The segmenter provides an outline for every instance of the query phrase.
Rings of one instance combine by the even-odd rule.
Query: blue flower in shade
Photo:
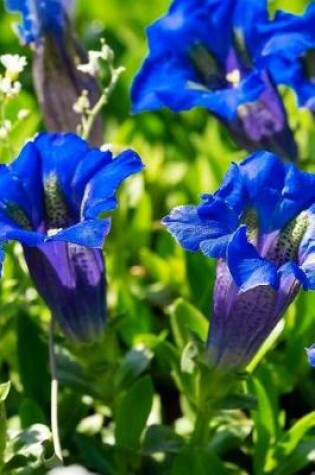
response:
[[[204,195],[202,203],[196,206],[189,205],[176,208],[163,221],[169,231],[186,250],[200,251],[208,257],[219,258],[214,293],[214,308],[208,343],[209,358],[213,364],[224,367],[243,368],[248,364],[295,297],[301,287],[305,290],[315,289],[315,175],[300,171],[294,164],[285,164],[274,154],[267,152],[257,152],[239,165],[232,164],[219,190],[213,195]]]
[[[20,25],[18,25],[18,32],[23,42],[28,43],[38,42],[46,32],[60,33],[62,31],[67,20],[67,16],[66,12],[69,5],[69,0],[5,0],[6,7],[11,11],[15,12],[20,12],[22,16],[22,21]]]
[[[88,62],[88,55],[73,33],[68,16],[68,11],[71,5],[72,0],[4,0],[8,10],[19,12],[21,16],[21,22],[18,27],[19,35],[23,43],[32,45],[34,54],[33,67],[34,85],[41,107],[47,129],[51,131],[62,132],[76,131],[81,122],[81,116],[74,111],[73,107],[83,91],[88,91],[88,98],[92,108],[100,98],[101,92],[98,82],[93,76],[80,72],[77,68],[78,64]],[[100,146],[104,141],[104,129],[102,117],[99,113],[90,132],[89,140],[93,145]]]
[[[113,159],[111,152],[89,147],[88,143],[74,134],[46,134],[41,135],[25,145],[17,159],[9,165],[2,165],[0,169],[0,241],[17,240],[22,244],[28,268],[37,288],[66,335],[73,339],[82,340],[90,340],[97,336],[103,327],[106,309],[105,302],[105,289],[104,262],[101,248],[110,228],[110,218],[98,219],[99,213],[111,211],[117,207],[115,192],[120,183],[130,175],[141,170],[143,166],[139,156],[131,150],[126,150]]]
[[[296,92],[300,106],[306,107],[315,112],[315,31],[314,27],[315,21],[315,5],[313,1],[302,16],[297,16],[286,12],[278,11],[273,21],[269,22],[263,29],[262,34],[265,39],[265,45],[262,51],[262,55],[266,65],[270,71],[273,79],[277,84],[284,84],[289,86]]]
[[[286,113],[279,93],[267,68],[259,67],[262,50],[265,45],[259,29],[264,25],[269,23],[266,0],[201,0],[174,0],[168,14],[148,28],[148,36],[150,52],[134,81],[132,89],[133,111],[156,110],[166,106],[177,112],[199,106],[209,110],[228,126],[236,141],[242,146],[250,150],[266,148],[283,156],[295,160],[297,153],[297,148],[287,122]]]

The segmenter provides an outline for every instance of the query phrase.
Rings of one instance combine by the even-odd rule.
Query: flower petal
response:
[[[110,231],[111,219],[107,218],[102,220],[94,219],[96,220],[88,220],[69,227],[45,239],[46,242],[51,241],[60,241],[71,242],[83,246],[91,248],[102,248],[104,240]]]
[[[186,249],[192,251],[200,250],[208,256],[215,257],[224,257],[226,248],[232,231],[234,231],[238,221],[237,217],[226,205],[221,199],[216,200],[208,196],[207,201],[199,206],[183,206],[173,209],[169,216],[165,217],[161,222],[166,225],[168,230],[180,243]]]
[[[24,246],[24,254],[30,273],[39,292],[52,312],[66,336],[73,340],[80,342],[91,342],[100,337],[103,331],[106,314],[106,301],[105,296],[106,289],[104,260],[100,249],[91,249],[70,243],[60,242],[49,242],[39,247]]]
[[[41,179],[41,167],[40,156],[37,148],[33,142],[28,142],[23,148],[15,161],[8,167],[11,171],[12,175],[18,179],[25,191],[27,196],[27,200],[29,203],[28,213],[31,219],[32,224],[35,228],[39,226],[43,220],[43,187]],[[25,201],[21,204],[26,205]]]
[[[227,256],[228,265],[235,282],[240,288],[241,291],[244,292],[258,286],[268,285],[277,290],[279,283],[276,266],[261,257],[255,247],[248,242],[246,234],[246,227],[242,226],[234,235],[228,247]]]
[[[242,50],[242,46],[245,50],[248,48],[252,56],[259,56],[261,48],[261,36],[260,31],[261,25],[265,24],[268,20],[268,11],[267,0],[247,0],[246,5],[241,1],[235,1],[235,7],[233,17],[233,26],[237,42],[238,49],[240,54],[247,52]]]
[[[69,133],[65,134],[55,133],[42,133],[36,137],[34,143],[37,148],[41,158],[42,168],[42,178],[44,183],[53,176],[58,178],[57,179],[65,197],[71,196],[71,182],[75,173],[76,169],[79,165],[81,161],[85,161],[87,153],[91,150],[87,142],[75,134]]]
[[[142,170],[144,166],[140,158],[137,153],[131,150],[126,150],[120,154],[93,177],[89,182],[85,190],[82,207],[82,213],[85,219],[91,219],[97,217],[101,212],[113,210],[117,205],[115,194],[116,190],[123,180],[129,176]]]

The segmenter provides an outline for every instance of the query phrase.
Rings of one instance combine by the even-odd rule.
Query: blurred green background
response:
[[[304,348],[315,341],[315,294],[302,293],[286,315],[284,324],[277,328],[278,337],[267,343],[271,348],[265,356],[261,353],[252,368],[252,375],[244,390],[256,398],[256,405],[242,400],[243,408],[223,411],[212,420],[213,438],[206,447],[188,447],[187,441],[192,429],[197,409],[194,377],[183,363],[187,346],[195,333],[202,339],[206,338],[208,319],[211,315],[211,297],[215,269],[214,262],[199,254],[185,253],[162,228],[160,220],[175,205],[198,202],[200,193],[215,191],[231,161],[239,161],[247,153],[236,147],[225,129],[203,109],[176,115],[167,110],[130,116],[130,84],[146,53],[145,27],[168,9],[169,1],[127,0],[109,0],[103,2],[79,0],[73,10],[73,25],[86,49],[99,49],[99,39],[104,36],[116,54],[116,64],[127,67],[104,113],[106,142],[113,144],[115,151],[127,146],[136,149],[146,164],[145,173],[127,180],[119,195],[119,207],[113,216],[113,227],[105,246],[108,274],[108,327],[103,341],[88,348],[71,345],[58,335],[58,369],[61,382],[60,405],[60,428],[66,463],[78,463],[102,474],[117,475],[159,473],[174,475],[197,474],[310,474],[315,460],[315,382],[314,371],[308,366]],[[25,267],[20,247],[10,244],[0,287],[0,382],[12,381],[11,390],[6,400],[7,428],[3,413],[0,418],[0,473],[25,474],[46,473],[52,449],[48,440],[50,385],[48,363],[47,333],[49,313],[33,288]],[[9,114],[14,115],[19,108],[29,108],[32,114],[11,134],[15,154],[27,138],[44,128],[33,90],[31,70],[29,66],[21,78],[24,92],[10,107]],[[298,111],[293,92],[283,89],[291,123],[296,133],[304,169],[313,170],[315,162],[315,137],[313,119],[306,111]],[[0,20],[0,53],[26,54],[31,65],[31,52],[19,44],[11,25],[19,18],[5,13],[1,3]],[[278,0],[270,3],[271,15],[278,7],[300,13],[308,2],[304,0]],[[13,159],[12,152],[2,145],[2,163]],[[6,446],[4,442],[6,428],[9,434]]]

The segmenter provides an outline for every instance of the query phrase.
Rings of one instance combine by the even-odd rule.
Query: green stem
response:
[[[56,360],[54,340],[54,320],[52,315],[49,330],[49,351],[50,361],[51,383],[51,428],[54,451],[56,456],[62,465],[63,459],[61,446],[59,433],[58,418],[58,382]]]
[[[199,410],[197,414],[194,431],[191,438],[191,445],[196,446],[206,446],[209,438],[210,429],[209,425],[212,414],[212,412],[208,412],[203,410]]]
[[[236,382],[230,373],[218,371],[217,369],[211,369],[209,366],[205,365],[200,367],[199,379],[197,389],[197,410],[194,430],[191,437],[191,445],[196,446],[206,446],[209,440],[211,433],[210,422],[212,418],[222,407],[223,402],[225,398],[232,390]]]
[[[83,127],[82,138],[86,140],[88,139],[95,120],[100,111],[101,111],[102,107],[106,105],[108,100],[107,95],[103,94],[90,112],[88,118],[85,123]]]
[[[108,100],[115,88],[121,72],[122,68],[115,69],[112,65],[109,65],[110,71],[110,81],[108,86],[104,90],[100,98],[93,107],[91,111],[89,111],[87,120],[83,121],[82,139],[88,140],[90,134],[95,120],[103,107],[108,103]]]

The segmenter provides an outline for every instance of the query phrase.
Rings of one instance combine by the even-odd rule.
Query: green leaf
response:
[[[9,393],[11,387],[11,383],[9,380],[8,382],[0,384],[0,402],[4,402],[6,399]]]
[[[254,461],[255,473],[262,475],[267,455],[273,438],[276,438],[275,415],[273,411],[272,403],[268,391],[267,387],[265,387],[259,379],[253,377],[253,387],[257,397],[258,405],[257,410],[252,411],[252,416],[255,422],[256,440],[254,454]]]
[[[49,401],[50,380],[49,371],[48,347],[43,339],[39,325],[24,312],[20,312],[17,317],[18,346],[17,346],[20,375],[26,396],[36,401],[42,407],[44,403]]]
[[[287,457],[283,458],[279,461],[279,465],[276,469],[272,471],[272,475],[295,475],[299,473],[306,473],[301,471],[307,466],[311,464],[313,465],[315,461],[315,440],[314,438],[305,442],[301,442],[291,454]],[[310,469],[310,473],[312,473]]]
[[[188,342],[189,342],[191,333],[195,333],[201,340],[205,341],[207,337],[208,327],[209,325],[207,319],[203,315],[203,314],[190,304],[186,302],[182,299],[178,299],[169,309],[169,311],[174,338],[178,347],[183,349]]]
[[[34,424],[38,423],[43,424],[47,423],[45,415],[42,409],[34,399],[24,398],[21,403],[19,409],[19,416],[20,414],[22,428],[26,428]]]
[[[284,320],[280,320],[276,326],[265,341],[264,342],[255,356],[246,369],[248,373],[252,373],[254,370],[274,345],[278,338],[282,332],[284,327]]]
[[[175,458],[173,467],[170,475],[190,475],[194,474],[199,475],[207,475],[211,474],[220,475],[228,475],[231,473],[214,453],[210,449],[191,447],[187,447]]]
[[[133,349],[128,352],[119,368],[115,377],[115,383],[117,388],[123,389],[129,387],[138,376],[142,373],[149,367],[151,359],[153,355],[149,350],[144,348],[145,349]]]
[[[307,432],[311,429],[315,427],[315,410],[300,419],[286,432],[283,435],[278,441],[276,446],[270,453],[266,462],[266,471],[270,471],[279,465],[282,465],[282,461],[287,459],[296,448],[303,438]]]
[[[190,301],[194,303],[198,309],[208,315],[210,308],[210,297],[215,275],[215,261],[210,259],[206,259],[202,253],[185,253],[185,259],[187,271],[187,276],[190,289]],[[208,275],[208,279],[204,277]]]
[[[5,401],[9,393],[11,385],[11,384],[10,380],[8,382],[0,384],[0,465],[2,465],[4,461],[4,455],[6,447],[6,439],[7,421],[6,416]]]
[[[92,470],[97,470],[100,474],[107,475],[115,475],[115,471],[111,465],[106,452],[106,446],[99,441],[92,437],[80,434],[75,434],[74,439],[75,442],[78,446],[83,458]]]
[[[161,425],[150,425],[146,431],[142,450],[145,455],[150,455],[158,453],[177,453],[183,446],[185,442],[182,437],[177,434],[169,427]]]
[[[115,435],[116,443],[121,446],[130,449],[138,449],[140,442],[140,438],[151,410],[153,399],[154,391],[151,379],[149,376],[145,376],[137,381],[124,396],[118,405],[116,412],[116,418]]]
[[[310,429],[315,427],[315,410],[300,419],[289,429],[279,441],[279,448],[281,445],[281,451],[284,455],[288,454],[293,451],[297,445],[301,440],[304,436]]]
[[[238,393],[231,393],[233,394],[228,394],[228,396],[224,399],[223,408],[226,409],[253,409],[257,408],[257,400],[256,398],[246,394]]]
[[[171,278],[171,274],[169,266],[167,262],[163,258],[147,249],[143,249],[141,252],[141,260],[143,264],[147,270],[150,275],[156,280],[163,283],[169,283]]]
[[[0,402],[0,466],[2,466],[4,461],[4,455],[6,447],[6,432],[7,428],[6,411],[4,402]]]

